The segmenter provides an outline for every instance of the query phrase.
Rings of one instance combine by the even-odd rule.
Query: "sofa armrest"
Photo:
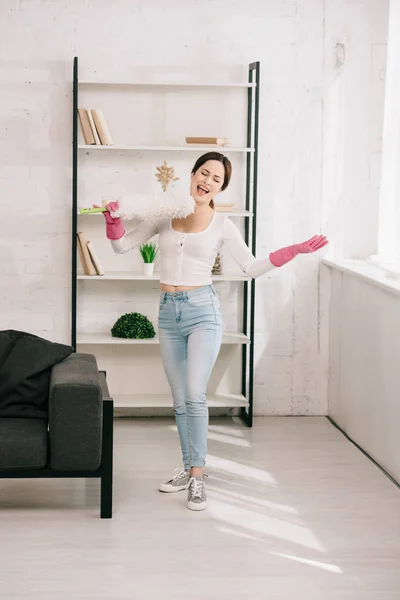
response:
[[[103,396],[99,373],[96,360],[92,354],[75,353],[52,368],[49,392],[49,423],[50,465],[53,470],[64,471],[96,471],[101,464],[102,437],[102,402]]]

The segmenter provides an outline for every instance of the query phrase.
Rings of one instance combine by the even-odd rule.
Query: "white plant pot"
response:
[[[154,271],[154,263],[143,263],[144,273],[145,276],[152,276]]]

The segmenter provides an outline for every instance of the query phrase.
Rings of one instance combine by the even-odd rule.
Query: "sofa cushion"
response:
[[[72,347],[47,340],[26,332],[11,330],[0,331],[0,417],[6,417],[39,418],[48,420],[48,403],[50,374],[52,366],[63,360],[73,352]]]
[[[0,470],[21,469],[39,469],[47,465],[48,447],[48,440],[47,423],[42,419],[18,418],[0,418]]]

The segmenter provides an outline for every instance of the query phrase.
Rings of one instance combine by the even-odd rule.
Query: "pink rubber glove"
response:
[[[270,254],[269,259],[274,266],[280,267],[293,259],[299,254],[305,254],[312,253],[322,248],[329,243],[325,236],[319,235],[315,235],[310,239],[302,243],[293,245],[288,247],[282,248]]]
[[[113,218],[110,213],[112,211],[116,211],[119,207],[118,202],[111,202],[106,205],[107,211],[103,213],[106,221],[106,235],[108,239],[112,240],[116,240],[121,238],[125,234],[125,230],[122,222],[120,218]],[[98,208],[98,205],[93,205],[94,208]]]

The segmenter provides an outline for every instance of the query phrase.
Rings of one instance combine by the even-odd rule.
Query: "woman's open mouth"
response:
[[[197,191],[200,196],[203,196],[210,192],[209,191],[208,189],[200,185],[197,186]]]

